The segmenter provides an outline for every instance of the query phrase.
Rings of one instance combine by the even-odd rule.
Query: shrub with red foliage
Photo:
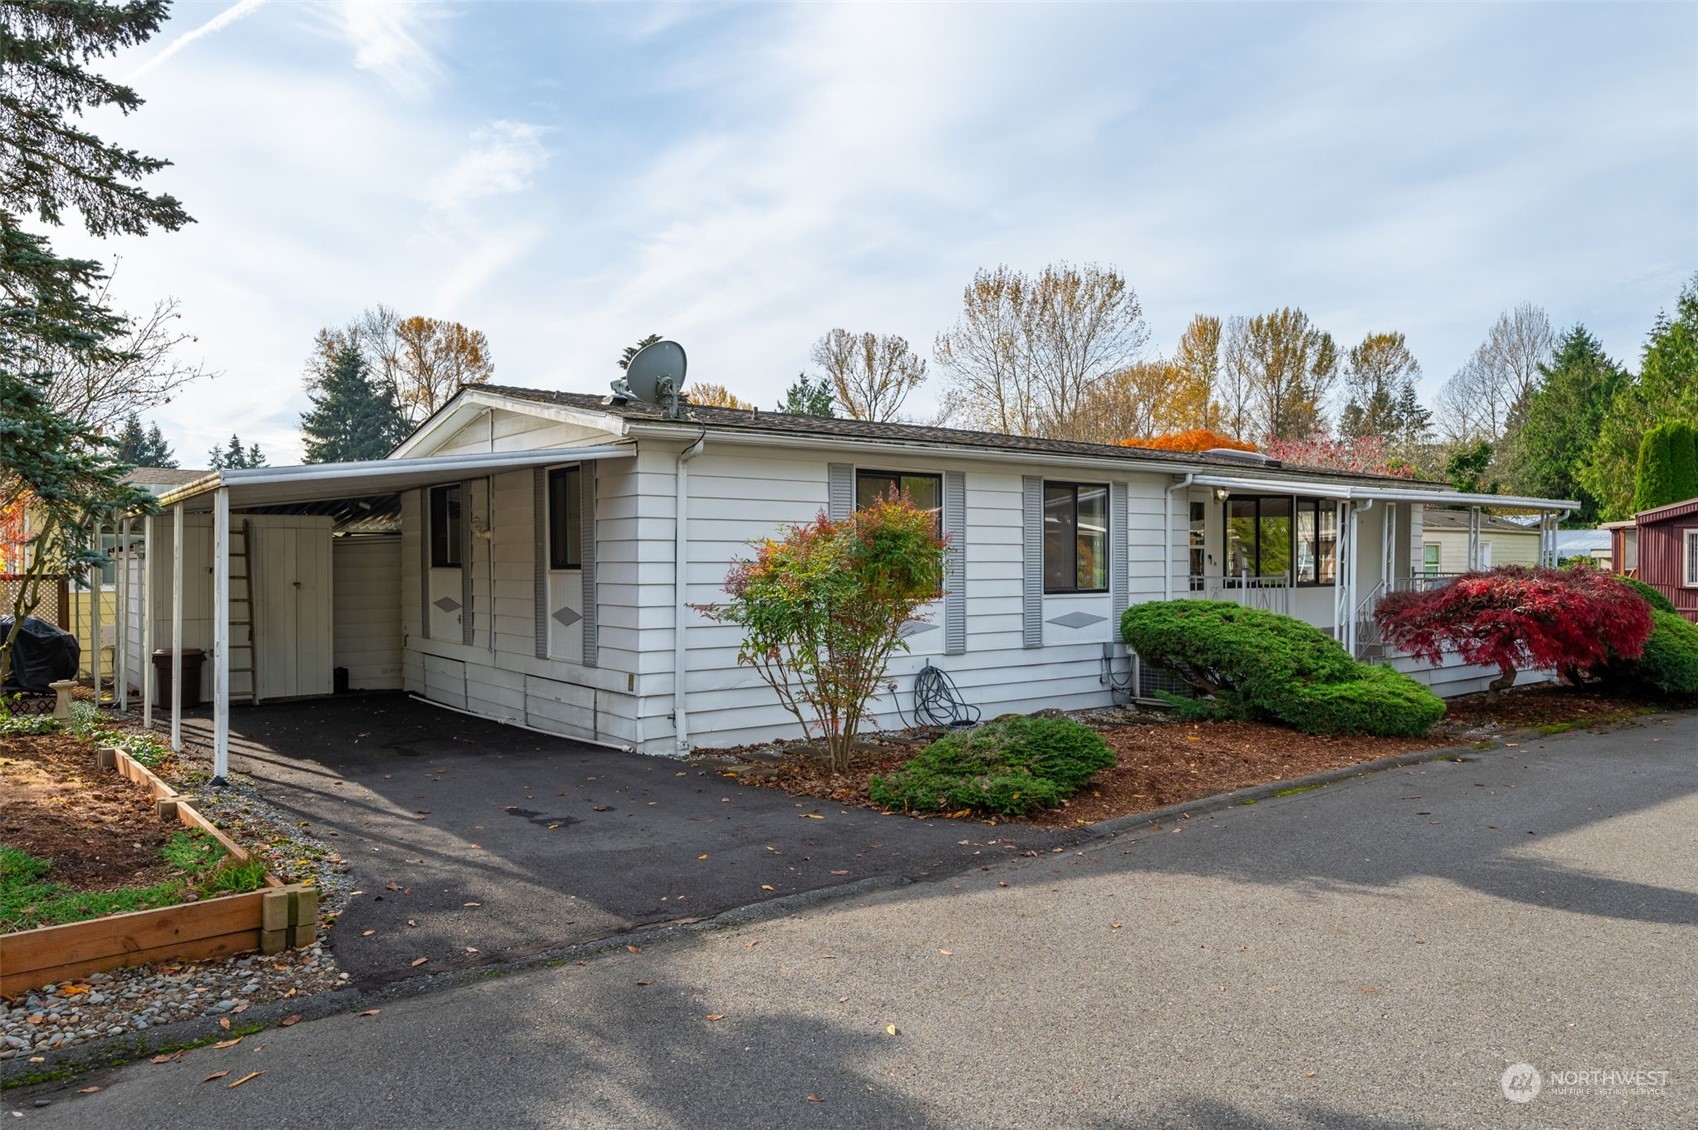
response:
[[[1512,686],[1518,669],[1554,668],[1568,681],[1577,683],[1612,658],[1633,659],[1640,656],[1653,628],[1648,605],[1628,586],[1596,570],[1581,568],[1549,569],[1509,565],[1461,576],[1444,589],[1391,594],[1376,608],[1375,617],[1388,643],[1437,665],[1445,651],[1455,652],[1466,662],[1498,667],[1502,675],[1489,686],[1494,691]]]

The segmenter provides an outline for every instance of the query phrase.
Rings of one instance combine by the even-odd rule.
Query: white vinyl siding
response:
[[[396,582],[402,570],[402,538],[392,535],[334,538],[331,549],[333,572],[333,666],[347,669],[350,690],[393,690],[402,688],[402,593]]]

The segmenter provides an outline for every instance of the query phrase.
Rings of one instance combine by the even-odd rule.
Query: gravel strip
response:
[[[254,1005],[326,991],[349,981],[323,943],[306,950],[267,956],[251,953],[220,959],[123,968],[29,991],[16,998],[0,998],[0,1060],[22,1060],[90,1041],[136,1033],[171,1022],[202,1017],[238,1017]],[[351,890],[350,867],[333,847],[304,829],[303,825],[262,798],[242,775],[233,774],[227,787],[210,788],[210,751],[185,743],[184,752],[159,775],[190,799],[194,807],[243,846],[266,860],[270,872],[285,881],[318,888],[321,933],[332,927]]]

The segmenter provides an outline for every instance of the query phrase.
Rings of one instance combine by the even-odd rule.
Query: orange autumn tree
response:
[[[1157,450],[1199,453],[1212,449],[1221,448],[1251,452],[1257,451],[1256,445],[1207,428],[1194,428],[1147,438],[1132,437],[1116,441],[1116,445]]]

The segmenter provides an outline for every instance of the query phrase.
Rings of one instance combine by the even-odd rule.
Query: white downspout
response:
[[[93,676],[94,700],[97,707],[103,702],[103,668],[101,652],[103,584],[100,569],[91,569],[90,634],[91,667]],[[102,535],[102,523],[97,520],[92,527],[93,548],[98,552]]]
[[[701,454],[705,444],[705,431],[677,457],[675,472],[674,628],[674,718],[676,749],[681,756],[690,750],[686,681],[687,575],[688,463]]]
[[[155,614],[153,561],[154,557],[154,516],[150,514],[143,518],[143,547],[142,578],[139,610],[141,619],[141,661],[138,673],[142,691],[142,725],[148,732],[152,730],[156,692],[152,654],[154,647],[154,628],[153,619]]]
[[[1173,518],[1172,511],[1174,494],[1179,490],[1189,488],[1195,480],[1195,473],[1187,473],[1180,481],[1169,486],[1164,494],[1164,600],[1174,599],[1172,542],[1173,538]]]
[[[128,663],[130,583],[131,557],[129,551],[130,519],[126,517],[116,523],[117,536],[115,578],[117,582],[115,598],[115,697],[118,710],[125,713],[128,707]]]

